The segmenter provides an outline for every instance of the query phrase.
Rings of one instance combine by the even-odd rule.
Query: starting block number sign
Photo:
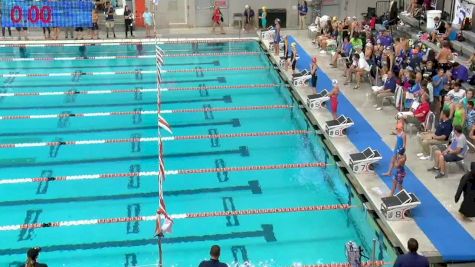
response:
[[[405,219],[405,214],[404,216],[405,210],[399,209],[395,209],[397,210],[391,210],[386,212],[386,216],[387,220],[400,220]]]
[[[46,0],[33,1],[29,0],[1,0],[1,22],[3,27],[75,27],[92,27],[92,12],[94,8],[93,2],[88,0],[62,0],[58,1]]]

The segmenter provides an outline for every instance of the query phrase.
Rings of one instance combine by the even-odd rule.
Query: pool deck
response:
[[[342,91],[355,107],[371,125],[389,147],[394,147],[395,141],[394,136],[390,135],[390,131],[394,126],[395,107],[385,106],[384,112],[375,111],[370,93],[371,89],[369,83],[362,83],[358,90],[351,89],[350,85],[344,86],[343,70],[329,67],[330,55],[322,54],[312,45],[310,40],[307,36],[307,31],[300,31],[294,30],[283,33],[292,35],[305,50],[311,55],[316,55],[319,60],[319,66],[330,78],[338,80]],[[471,236],[475,238],[475,220],[469,221],[463,220],[458,211],[460,203],[454,203],[454,195],[463,171],[455,167],[450,168],[448,177],[435,180],[433,173],[427,172],[427,168],[431,167],[432,161],[421,161],[416,156],[420,149],[417,138],[414,134],[408,134],[408,141],[407,150],[408,160],[406,164],[418,178],[430,191],[445,208],[462,226]],[[431,258],[431,262],[440,262],[441,258],[439,252],[424,233],[412,219],[396,222],[392,222],[381,219],[377,221],[385,230],[389,230],[389,239],[406,252],[405,245],[410,236],[416,238],[420,245],[420,252]],[[381,202],[381,197],[388,195],[390,189],[375,175],[356,175],[350,173],[350,179],[355,186],[365,194],[369,201],[370,206],[382,219],[383,217],[379,209]],[[350,154],[358,151],[348,138],[331,138],[327,136],[335,150],[346,165]],[[308,110],[320,129],[324,129],[325,122],[332,119],[329,111],[325,109],[319,111]],[[305,103],[307,95],[313,93],[309,87],[295,88],[301,101]],[[467,162],[470,162],[474,155],[469,153]],[[292,74],[287,70],[286,74],[289,78]]]
[[[475,237],[475,220],[469,221],[463,220],[458,212],[460,201],[457,205],[453,199],[459,180],[463,173],[460,169],[454,168],[450,169],[448,177],[441,179],[434,179],[433,174],[426,171],[427,168],[431,167],[432,161],[421,161],[415,156],[419,151],[420,147],[415,135],[409,135],[407,150],[408,160],[406,164],[418,178],[432,193],[437,199],[472,237]],[[355,107],[372,126],[381,137],[386,145],[393,147],[396,139],[388,133],[394,126],[394,116],[396,112],[394,107],[386,106],[383,112],[374,111],[372,99],[369,94],[371,89],[369,83],[362,83],[360,89],[354,90],[350,86],[340,86],[342,91]],[[403,221],[387,221],[383,219],[377,219],[378,224],[383,228],[393,244],[406,251],[405,244],[410,237],[416,238],[420,244],[420,252],[431,259],[434,263],[442,261],[441,255],[429,239],[414,221],[410,219]],[[390,190],[383,181],[373,174],[356,175],[350,172],[348,176],[350,180],[355,186],[358,192],[365,195],[368,200],[367,207],[377,213],[379,218],[384,218],[379,210],[382,196],[387,196]],[[318,50],[313,47],[307,35],[307,31],[287,30],[283,34],[291,34],[308,53],[317,56],[319,60],[319,67],[330,77],[339,81],[340,85],[342,85],[344,81],[342,68],[334,69],[328,65],[330,56],[325,54],[320,54]],[[230,34],[222,35],[211,34],[209,28],[201,28],[199,29],[176,29],[163,33],[162,37],[171,39],[192,37],[211,38],[236,38],[256,36],[252,34],[241,35],[237,30],[229,30]],[[359,152],[348,138],[332,138],[326,137],[328,147],[342,159],[342,164],[347,167],[349,153]],[[324,109],[319,111],[308,110],[313,122],[323,129],[326,121],[331,119],[331,113]],[[313,91],[308,87],[294,88],[296,98],[305,103],[306,96]],[[109,42],[131,41],[134,39],[121,39],[117,38]],[[8,43],[19,43],[11,38]],[[291,76],[290,72],[285,72],[287,78]],[[469,159],[473,159],[473,154],[468,154]]]

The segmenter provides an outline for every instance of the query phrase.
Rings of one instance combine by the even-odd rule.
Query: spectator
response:
[[[468,73],[468,69],[464,66],[458,63],[459,62],[454,62],[453,65],[451,73],[452,73],[452,79],[461,82],[465,82],[467,81],[469,77]]]
[[[254,21],[255,13],[253,9],[248,5],[245,5],[245,9],[243,13],[244,22],[243,27],[243,31],[244,29],[247,33],[248,32],[254,27]]]
[[[445,24],[439,17],[435,17],[434,20],[434,28],[432,32],[431,33],[431,40],[432,42],[436,42],[438,37],[443,35],[446,33],[446,29]]]
[[[383,85],[381,90],[377,90],[372,94],[374,95],[376,99],[376,103],[374,106],[378,111],[382,110],[383,104],[383,99],[387,97],[394,96],[397,84],[396,85],[397,81],[393,74],[393,73],[390,69],[387,73],[387,76],[384,85]]]
[[[468,130],[472,129],[472,128],[475,124],[475,116],[474,101],[470,100],[469,102],[468,100],[467,108],[466,125],[466,129]]]
[[[106,23],[105,21],[106,27],[106,37],[109,38],[109,31],[111,30],[113,34],[113,37],[116,38],[115,29],[114,17],[114,13],[115,11],[110,2],[107,2],[105,14],[106,16]]]
[[[133,33],[133,14],[128,5],[125,5],[124,10],[124,14],[125,32],[125,38],[128,38],[128,32],[130,29],[130,33],[131,37],[135,37]]]
[[[30,248],[27,252],[27,260],[25,266],[26,267],[49,267],[45,264],[39,263],[37,262],[41,248],[37,247],[33,248]]]
[[[465,135],[463,134],[463,130],[461,126],[455,126],[454,136],[449,147],[443,151],[439,150],[436,150],[434,156],[434,166],[427,171],[434,171],[438,172],[435,178],[441,178],[445,176],[446,166],[446,162],[454,162],[461,161],[464,157],[465,153],[467,149],[467,141]]]
[[[426,61],[426,63],[424,67],[422,69],[422,73],[424,78],[428,79],[429,81],[432,80],[435,75],[437,75],[438,71],[434,66],[434,64],[433,62],[429,60],[430,61]]]
[[[74,28],[72,27],[66,27],[64,28],[65,32],[65,39],[68,39],[70,35],[71,40],[72,39],[74,39]]]
[[[42,27],[43,33],[44,38],[46,39],[50,39],[51,37],[51,28],[49,27]]]
[[[279,45],[281,37],[280,32],[281,27],[280,26],[280,19],[276,18],[274,22],[275,23],[275,27],[274,44],[274,52],[275,56],[279,56],[280,50],[280,45]]]
[[[407,249],[408,247],[409,252],[403,255],[398,256],[398,257],[394,265],[394,267],[429,267],[429,262],[427,258],[418,254],[417,252],[418,248],[418,243],[416,239],[412,238],[411,237],[408,241]]]
[[[369,65],[365,59],[364,56],[359,56],[357,67],[356,67],[355,71],[356,85],[352,88],[355,89],[359,89],[361,80],[371,69]]]
[[[414,124],[418,129],[424,130],[424,124],[428,114],[430,110],[430,105],[428,101],[428,96],[424,94],[421,98],[422,102],[413,111],[407,112],[400,112],[396,115],[398,120],[402,119],[406,123]]]
[[[465,110],[462,103],[461,104],[460,102],[455,104],[455,107],[453,115],[453,125],[454,127],[459,126],[463,128],[463,127],[465,124],[466,115],[465,114]]]
[[[431,146],[435,145],[439,145],[447,143],[450,135],[453,129],[452,122],[449,118],[451,112],[445,109],[441,114],[441,120],[436,128],[435,133],[427,132],[421,133],[418,137],[422,148],[422,152],[417,154],[418,158],[422,160],[428,160],[430,157],[430,150]]]
[[[217,245],[213,245],[210,250],[210,254],[211,258],[212,259],[203,261],[199,264],[199,267],[228,267],[228,265],[219,261],[220,253],[220,247]]]
[[[458,40],[457,39],[457,33],[456,29],[453,28],[452,23],[447,23],[446,32],[438,36],[437,39],[439,42],[446,41],[450,41],[450,42]]]
[[[27,33],[28,28],[26,27],[16,27],[17,32],[18,30],[19,37],[18,35],[18,40],[21,40],[21,37],[24,37],[25,40],[28,40]]]
[[[215,6],[212,19],[213,23],[212,33],[213,32],[214,34],[215,30],[215,26],[219,26],[221,30],[221,34],[225,34],[223,26],[224,18],[219,6],[217,5],[215,5]],[[279,36],[279,38],[276,44],[277,48],[279,46],[280,36],[280,35]],[[277,35],[277,26],[276,28],[276,37]],[[279,28],[279,34],[280,34],[280,27]]]
[[[153,26],[153,17],[152,13],[147,9],[149,8],[145,8],[145,10],[142,16],[143,17],[146,30],[146,37],[148,38],[152,37],[151,30],[151,29]]]
[[[463,201],[460,207],[459,212],[463,215],[464,219],[475,217],[475,162],[471,162],[471,168],[470,172],[468,172],[462,177],[455,195],[455,200],[456,204],[459,200],[463,192]]]
[[[396,190],[396,187],[400,192],[403,188],[403,182],[406,175],[405,166],[406,158],[406,154],[405,156],[404,151],[399,151],[399,152],[396,159],[396,173],[394,176],[393,185],[389,196],[393,196]]]
[[[434,110],[436,111],[440,110],[441,104],[441,98],[442,92],[444,88],[447,84],[448,83],[448,79],[444,72],[444,71],[441,67],[438,71],[437,75],[435,75],[432,79],[433,90],[434,100],[435,105],[434,106]]]
[[[388,47],[393,45],[394,41],[391,35],[390,34],[389,30],[384,30],[382,34],[378,39],[380,40],[380,44],[385,47]]]
[[[301,30],[305,28],[305,19],[308,12],[308,5],[306,0],[301,0],[298,5],[299,19],[299,29],[301,29]]]
[[[468,103],[469,101],[473,101],[475,104],[474,91],[473,89],[470,89],[466,91],[465,96],[462,100],[462,102],[464,106],[464,107],[468,112],[468,107],[467,109]]]
[[[389,168],[387,172],[382,175],[387,176],[391,176],[396,160],[398,156],[404,154],[406,150],[407,139],[406,135],[404,131],[404,127],[402,122],[398,122],[396,128],[396,142]]]
[[[267,10],[265,6],[263,6],[262,9],[261,15],[259,17],[261,20],[261,26],[263,30],[267,28]]]
[[[350,57],[351,53],[353,48],[351,44],[348,40],[348,37],[344,37],[344,40],[340,50],[335,53],[332,58],[332,62],[330,64],[332,67],[337,68],[337,63],[339,58],[344,57]]]
[[[470,66],[470,71],[475,71],[475,53],[473,54],[472,54],[467,62]]]
[[[6,29],[8,32],[10,38],[12,36],[11,32],[11,28],[9,27],[3,27],[2,25],[2,37],[4,38],[6,33]],[[2,22],[2,11],[0,6],[0,25]]]
[[[98,25],[99,17],[99,13],[97,9],[94,9],[92,12],[92,26],[90,30],[91,34],[90,33],[91,39],[99,39],[98,31],[99,29]]]
[[[442,44],[442,48],[439,52],[436,57],[436,59],[439,65],[439,67],[444,69],[444,71],[446,71],[450,69],[450,66],[449,61],[453,60],[453,55],[451,50],[450,45],[447,41],[444,41]]]

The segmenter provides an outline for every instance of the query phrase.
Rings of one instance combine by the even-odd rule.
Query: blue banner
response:
[[[2,0],[1,10],[2,20],[1,18],[2,27],[82,27],[92,27],[92,12],[95,6],[91,0],[6,0]]]

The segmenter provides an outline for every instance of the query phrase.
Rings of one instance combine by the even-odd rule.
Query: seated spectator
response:
[[[452,79],[455,80],[462,82],[467,82],[467,81],[469,77],[468,73],[468,69],[464,66],[458,63],[459,62],[455,62],[451,65],[453,66],[452,69],[451,74],[452,72]]]
[[[406,93],[405,98],[405,108],[407,109],[411,108],[413,102],[418,100],[422,92],[422,88],[421,84],[422,80],[422,74],[419,72],[417,72],[415,78],[414,82]]]
[[[446,29],[445,24],[439,17],[435,17],[434,20],[434,28],[432,32],[431,33],[431,42],[436,42],[438,37],[439,37],[445,34],[446,33]]]
[[[440,43],[444,41],[450,41],[450,42],[458,40],[457,39],[457,30],[452,27],[452,23],[447,23],[446,32],[438,36],[437,35],[437,39]]]
[[[413,238],[408,239],[408,243],[407,247],[409,251],[407,254],[402,255],[398,256],[398,257],[394,265],[394,267],[429,267],[429,262],[427,258],[418,254],[417,252],[418,248],[418,241]]]
[[[355,61],[356,59],[356,65],[349,71],[349,75],[346,80],[345,83],[346,84],[350,83],[352,80],[352,76],[353,72],[355,74],[356,84],[353,88],[354,89],[358,89],[360,85],[361,79],[364,75],[370,71],[370,68],[366,60],[357,53],[355,53],[354,58]]]
[[[456,103],[455,106],[453,116],[453,125],[454,127],[459,126],[463,128],[463,127],[465,124],[466,115],[465,114],[465,110],[462,103],[458,102],[460,103]]]
[[[453,96],[449,95],[445,95],[444,98],[442,109],[442,111],[447,110],[449,113],[450,114],[449,117],[451,120],[453,117],[454,110],[455,108],[455,104],[453,101]]]
[[[392,46],[394,42],[394,41],[391,35],[389,30],[384,30],[380,36],[379,36],[378,40],[380,40],[381,45],[385,47]]]
[[[351,54],[353,48],[351,44],[348,39],[348,37],[344,37],[344,40],[340,50],[335,53],[332,58],[332,62],[329,64],[333,67],[336,68],[337,66],[338,59],[342,57],[349,57]]]
[[[469,64],[470,68],[469,67],[470,71],[475,71],[475,53],[473,54],[472,54],[467,62]]]
[[[390,69],[387,73],[387,76],[384,84],[381,89],[382,90],[375,90],[373,93],[376,99],[376,103],[374,106],[378,111],[382,110],[383,104],[383,99],[387,97],[394,96],[397,84],[397,81],[393,74],[393,73]]]
[[[461,89],[461,83],[457,81],[456,81],[453,86],[453,89],[452,89],[446,94],[453,97],[453,102],[456,103],[463,102],[464,97],[465,99],[466,94],[464,89]]]
[[[435,67],[434,66],[433,62],[429,60],[429,61],[426,62],[424,67],[422,68],[422,72],[423,78],[427,78],[428,80],[432,80],[433,77],[438,73]]]
[[[465,96],[462,100],[462,102],[464,106],[465,109],[468,110],[468,103],[469,101],[473,101],[475,104],[474,91],[473,89],[470,89],[466,91]]]
[[[453,56],[451,48],[449,42],[445,41],[442,44],[442,48],[437,55],[435,59],[436,59],[439,65],[439,68],[443,68],[445,72],[446,71],[449,70],[451,65],[449,61],[453,60]]]
[[[361,40],[359,37],[360,36],[355,36],[350,39],[350,42],[355,50],[357,47],[362,48],[363,46],[362,38]]]
[[[475,124],[475,115],[474,102],[475,101],[471,100],[467,102],[466,121],[466,126],[467,132],[471,129],[472,129]]]
[[[446,170],[446,162],[455,162],[463,160],[465,153],[467,149],[467,141],[465,136],[462,131],[463,131],[462,126],[455,126],[454,129],[454,136],[449,147],[442,151],[440,150],[436,150],[434,156],[434,166],[427,171],[434,171],[438,172],[435,178],[441,178],[445,176]]]
[[[428,101],[428,96],[424,94],[421,98],[421,103],[415,109],[408,112],[399,112],[397,115],[397,119],[400,120],[402,119],[406,123],[414,124],[418,129],[423,129],[425,121],[430,110],[430,105]]]
[[[347,67],[343,76],[346,77],[345,83],[343,84],[347,85],[350,82],[352,81],[352,75],[357,67],[360,56],[358,53],[354,53],[352,57],[351,64],[347,65]]]
[[[416,155],[422,160],[428,160],[430,157],[430,148],[434,145],[438,145],[447,143],[450,135],[453,129],[452,122],[449,117],[451,112],[445,109],[441,114],[441,120],[437,126],[434,133],[430,132],[424,132],[419,135],[419,141],[422,148],[422,152]]]

